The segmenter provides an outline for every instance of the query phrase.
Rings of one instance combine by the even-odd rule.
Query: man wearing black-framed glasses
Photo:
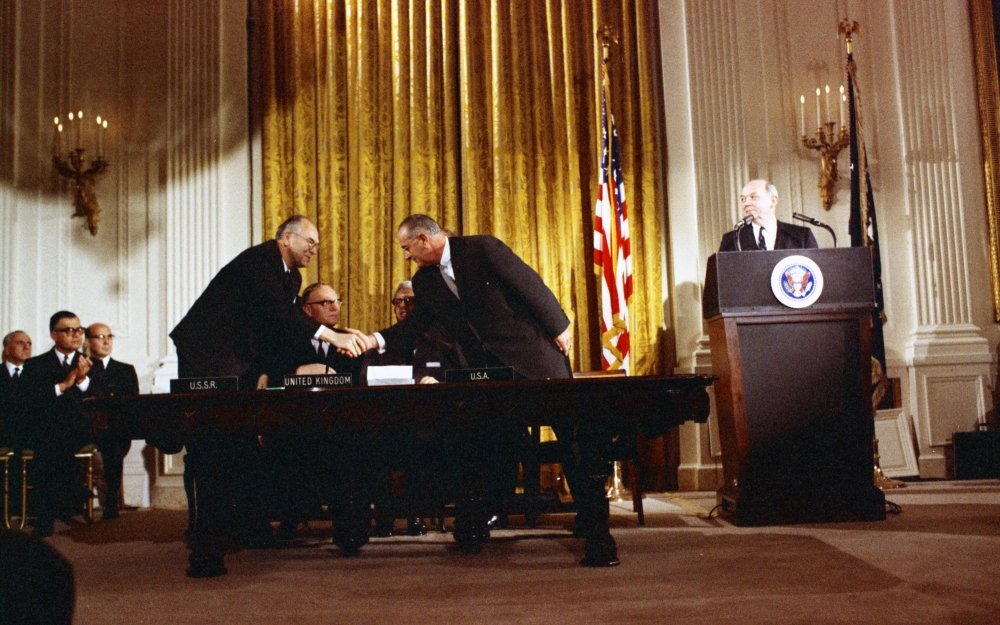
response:
[[[37,515],[32,533],[40,538],[53,534],[55,518],[82,512],[83,497],[88,496],[80,486],[74,453],[89,440],[89,431],[78,403],[91,394],[91,359],[78,351],[83,341],[84,329],[77,314],[63,310],[51,316],[49,326],[54,348],[26,361],[23,372],[24,396],[27,404],[18,436],[24,447],[34,449],[35,457],[32,464]]]

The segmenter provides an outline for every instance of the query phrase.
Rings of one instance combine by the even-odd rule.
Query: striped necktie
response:
[[[758,240],[757,243],[758,249],[762,251],[766,251],[766,244],[764,232],[764,228],[762,227],[759,232]]]

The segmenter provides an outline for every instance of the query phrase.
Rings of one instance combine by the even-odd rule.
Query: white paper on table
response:
[[[414,384],[413,374],[413,370],[412,366],[402,365],[391,365],[389,366],[369,366],[367,369],[367,382],[369,386],[393,385]]]

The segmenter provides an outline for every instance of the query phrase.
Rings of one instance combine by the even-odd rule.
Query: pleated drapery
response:
[[[318,225],[322,246],[305,282],[319,278],[333,285],[345,301],[343,323],[370,332],[393,322],[389,300],[396,284],[414,272],[395,243],[395,227],[408,213],[426,213],[457,234],[493,234],[506,242],[544,278],[575,325],[574,369],[590,370],[598,364],[598,302],[592,265],[593,217],[599,159],[598,104],[600,46],[594,34],[605,23],[619,32],[619,43],[611,49],[612,108],[620,137],[633,249],[635,292],[630,309],[635,373],[664,373],[664,347],[658,344],[664,320],[664,158],[657,8],[652,2],[556,0],[259,0],[255,7],[255,44],[262,129],[264,229],[268,236],[288,214],[304,213]]]

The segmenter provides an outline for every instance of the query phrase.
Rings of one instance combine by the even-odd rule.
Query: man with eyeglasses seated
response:
[[[90,373],[92,384],[91,390],[94,397],[139,395],[139,388],[137,374],[133,365],[116,360],[111,357],[114,337],[109,326],[102,323],[93,323],[86,330],[87,350],[92,362]],[[118,518],[120,509],[120,491],[122,484],[123,461],[131,446],[131,440],[117,438],[105,433],[97,443],[101,454],[106,492],[102,509],[102,518],[106,520]]]
[[[18,436],[24,447],[34,450],[35,457],[28,469],[33,485],[36,515],[32,534],[39,537],[52,536],[56,517],[67,518],[82,511],[82,503],[87,495],[79,477],[79,469],[74,455],[89,439],[90,427],[79,407],[79,402],[91,394],[92,381],[89,375],[92,364],[90,359],[78,351],[83,341],[84,331],[79,318],[74,313],[63,310],[50,317],[50,335],[55,344],[51,350],[25,361],[23,371],[24,395],[26,402],[25,414]]]
[[[439,503],[447,497],[451,486],[447,483],[451,476],[441,461],[442,455],[438,442],[430,433],[421,433],[412,440],[398,441],[400,455],[395,465],[403,470],[403,490],[407,515],[407,535],[415,536],[427,533],[424,522],[415,509],[422,502]],[[467,368],[459,346],[451,339],[441,324],[433,324],[419,339],[412,350],[388,349],[381,353],[370,351],[364,357],[366,370],[368,366],[412,365],[414,379],[423,384],[443,382],[446,370]],[[404,280],[398,284],[390,301],[397,322],[403,321],[412,311],[416,301],[411,280]],[[389,535],[384,525],[376,528],[376,535]]]
[[[329,445],[336,445],[337,441],[323,435],[303,436],[299,433],[274,433],[267,438],[266,447],[270,455],[275,493],[272,499],[278,501],[280,520],[277,537],[283,540],[291,539],[302,522],[314,516],[321,504],[332,500],[331,484],[337,471],[335,454],[330,454]],[[345,356],[317,339],[304,339],[288,336],[279,328],[268,336],[269,348],[264,356],[266,373],[258,382],[258,386],[281,387],[285,375],[353,374],[353,385],[361,385],[361,359]],[[301,309],[307,316],[323,326],[334,328],[340,324],[342,301],[336,290],[327,283],[317,282],[306,287],[301,296]]]
[[[297,337],[285,336],[279,331],[280,336],[270,335],[271,346],[263,357],[266,363],[265,370],[267,375],[266,386],[282,386],[283,375],[302,374],[353,373],[354,385],[361,385],[361,359],[346,356],[315,337],[307,340]],[[326,283],[318,282],[306,287],[301,296],[303,312],[310,318],[325,327],[334,328],[340,323],[342,301],[336,290]]]

